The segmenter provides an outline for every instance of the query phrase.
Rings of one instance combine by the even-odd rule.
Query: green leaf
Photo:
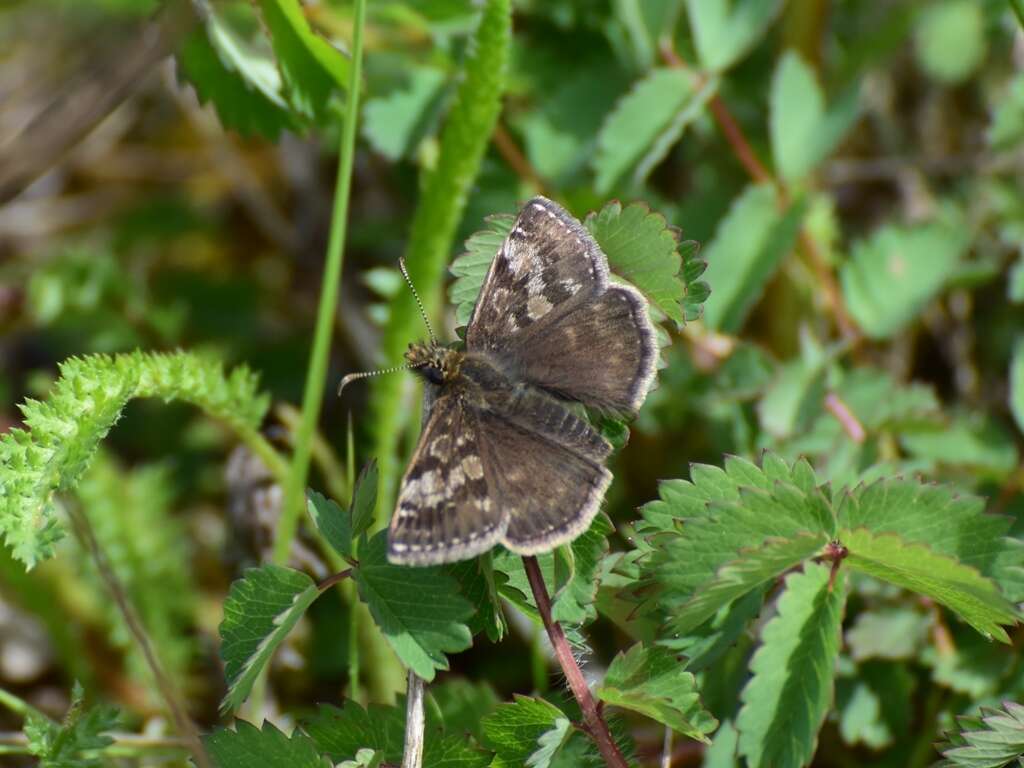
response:
[[[854,244],[852,257],[841,267],[840,276],[844,299],[851,314],[861,329],[871,338],[881,339],[893,336],[911,322],[945,286],[956,270],[969,242],[966,231],[941,223],[932,223],[911,227],[885,225],[876,230],[868,240]]]
[[[234,730],[223,728],[218,729],[204,739],[207,751],[216,768],[251,768],[256,765],[266,768],[330,768],[331,764],[319,754],[313,741],[304,734],[297,732],[288,737],[271,723],[264,723],[262,730],[244,720],[236,720]]]
[[[261,135],[275,142],[283,130],[295,127],[295,121],[282,94],[281,78],[269,51],[263,53],[239,38],[232,29],[215,14],[211,12],[204,28],[195,29],[184,41],[178,53],[179,73],[191,83],[201,103],[212,103],[223,126],[246,135]]]
[[[787,576],[784,592],[778,601],[778,614],[764,627],[761,644],[749,665],[753,676],[741,694],[743,705],[738,716],[739,752],[746,757],[751,768],[797,768],[809,764],[815,750],[818,732],[832,700],[836,661],[838,656],[842,615],[845,599],[844,580],[841,575],[830,589],[830,568],[810,562],[802,572]]]
[[[104,705],[86,707],[84,703],[84,692],[79,683],[74,684],[70,708],[59,725],[31,710],[25,716],[24,733],[27,738],[29,754],[39,758],[40,768],[98,768],[107,764],[106,760],[94,754],[112,744],[114,739],[107,733],[118,726],[120,717],[116,708]]]
[[[614,200],[585,218],[584,224],[608,258],[611,270],[637,287],[654,306],[678,324],[699,314],[701,305],[707,294],[707,286],[699,280],[705,264],[696,257],[696,245],[690,241],[680,243],[676,232],[661,215],[650,211],[646,205],[637,203],[624,207]],[[456,322],[461,325],[468,321],[491,262],[514,223],[514,217],[509,215],[488,216],[485,229],[474,234],[465,243],[466,251],[453,261],[451,271],[456,278],[450,289],[450,299],[456,307]]]
[[[705,582],[697,593],[671,616],[671,625],[675,632],[682,634],[689,633],[713,616],[724,606],[769,582],[818,553],[827,541],[827,536],[823,533],[814,534],[802,532],[789,539],[767,539],[759,548],[740,549],[739,558],[722,566],[710,581]]]
[[[558,717],[555,722],[554,727],[540,736],[537,741],[538,747],[527,759],[525,764],[527,768],[551,768],[553,760],[573,735],[572,725],[566,717]]]
[[[679,139],[686,126],[699,116],[705,105],[718,89],[717,78],[707,78],[696,87],[694,74],[678,68],[658,68],[652,70],[625,95],[605,119],[598,135],[598,145],[593,164],[596,175],[595,186],[599,194],[608,194],[625,175],[630,174],[629,186],[640,185]]]
[[[982,62],[986,52],[985,20],[981,5],[973,0],[941,0],[922,9],[914,29],[914,49],[919,63],[926,72],[937,80],[950,84],[956,84],[968,79]]]
[[[670,650],[659,647],[645,647],[638,643],[624,653],[620,652],[613,660],[602,683],[596,690],[597,697],[608,704],[638,712],[672,728],[679,733],[705,743],[711,743],[706,735],[717,727],[717,720],[702,707],[695,678]]]
[[[404,712],[394,706],[370,705],[366,710],[353,700],[346,700],[343,706],[320,705],[313,717],[302,722],[301,727],[313,742],[319,752],[330,758],[332,762],[354,758],[362,748],[369,748],[379,753],[384,761],[395,763],[401,762],[403,752],[405,720]]]
[[[236,711],[248,696],[256,679],[277,648],[319,594],[316,584],[304,573],[279,566],[269,564],[256,569],[249,569],[243,578],[234,582],[224,605],[224,618],[220,626],[222,642],[220,654],[224,661],[228,690],[221,704],[221,712]]]
[[[995,149],[1012,149],[1024,136],[1024,74],[1017,73],[994,102],[992,120],[987,132],[988,144]],[[1021,270],[1019,260],[1014,273],[1015,280],[1010,281],[1016,286],[1012,292],[1015,301],[1021,301]]]
[[[1008,635],[1001,625],[1011,626],[1017,623],[1019,615],[1013,604],[1003,597],[995,583],[982,575],[974,568],[961,563],[951,557],[939,554],[923,544],[910,544],[896,534],[875,534],[862,528],[840,531],[839,539],[850,550],[844,564],[850,568],[931,598],[951,609],[983,635],[1009,643]]]
[[[763,35],[782,7],[782,0],[687,0],[690,26],[701,64],[704,68],[716,71],[725,70],[742,57]]]
[[[328,115],[330,99],[335,92],[347,90],[350,62],[329,43],[310,29],[298,0],[258,0],[263,18],[270,33],[272,45],[288,90],[289,99],[298,112],[310,118],[321,119]]]
[[[596,616],[595,603],[601,560],[608,550],[607,537],[614,529],[606,514],[599,513],[589,528],[569,545],[571,567],[566,569],[557,552],[542,553],[536,557],[552,600],[552,618],[567,625],[577,625],[593,620]],[[520,556],[503,550],[494,555],[494,567],[508,578],[507,582],[501,586],[500,592],[531,616],[538,616],[527,577]]]
[[[468,624],[474,636],[480,631],[484,631],[492,642],[499,642],[505,635],[507,628],[497,590],[507,581],[505,575],[494,571],[492,557],[489,552],[482,556],[446,566],[445,570],[457,580],[460,586],[460,593],[476,608],[473,618]]]
[[[778,562],[775,557],[798,560],[802,553],[812,549],[812,539],[819,548],[835,533],[831,501],[819,487],[808,463],[799,461],[791,467],[771,453],[763,456],[763,470],[740,458],[728,457],[724,469],[703,465],[691,465],[691,481],[673,480],[660,483],[658,500],[641,508],[645,524],[638,529],[654,551],[643,561],[645,579],[660,586],[659,601],[671,615],[693,601],[693,616],[712,613],[740,590],[757,586],[745,583],[743,567],[735,565],[720,576],[719,568],[752,557],[751,578],[760,576],[758,556],[767,562]],[[705,604],[699,595],[707,585],[720,581],[715,591],[725,602]],[[774,545],[759,556],[756,551],[770,541],[791,541]]]
[[[360,564],[354,575],[361,599],[367,604],[376,623],[393,649],[405,665],[426,681],[433,680],[437,670],[449,669],[446,654],[464,650],[472,645],[472,636],[465,622],[473,615],[473,606],[459,594],[458,583],[440,567],[416,568],[392,565],[386,560],[387,534],[383,530],[360,546]]]
[[[307,509],[317,528],[334,550],[344,558],[351,558],[353,554],[353,540],[351,516],[335,502],[314,491],[309,490],[307,494]]]
[[[1019,431],[1024,432],[1024,337],[1018,337],[1014,345],[1010,366],[1009,383],[1009,405]]]
[[[809,428],[813,417],[821,414],[826,385],[825,379],[830,357],[808,334],[801,334],[801,355],[777,368],[774,380],[766,390],[756,406],[760,423],[765,432],[776,438],[787,438],[795,434],[805,433]]]
[[[874,658],[896,660],[914,658],[919,650],[927,641],[932,622],[929,617],[912,608],[892,606],[863,611],[858,615],[854,625],[846,632],[846,642],[853,660],[858,662]]]
[[[1018,461],[1017,447],[1011,435],[996,421],[978,414],[970,415],[955,414],[948,424],[937,423],[906,430],[900,436],[900,443],[912,456],[949,466],[968,467],[980,474],[1004,478],[1016,468]]]
[[[635,203],[624,208],[617,200],[608,203],[598,212],[587,215],[584,224],[607,255],[612,270],[638,288],[652,304],[681,326],[685,320],[681,304],[686,294],[686,289],[679,277],[683,262],[679,249],[678,233],[668,226],[663,215],[651,212],[645,204]]]
[[[362,469],[353,490],[353,499],[351,512],[352,526],[352,533],[354,537],[359,537],[372,526],[378,491],[378,473],[377,462],[371,459]]]
[[[980,716],[959,717],[960,729],[952,733],[947,733],[945,742],[935,746],[946,759],[936,764],[937,768],[999,768],[1015,763],[1019,765],[1024,758],[1024,706],[1008,701],[1003,703],[1003,710],[982,707]]]
[[[28,430],[11,429],[0,436],[0,529],[14,557],[30,567],[51,554],[61,532],[56,523],[55,492],[74,487],[88,466],[98,446],[133,397],[159,397],[165,401],[182,400],[196,405],[243,436],[255,434],[268,407],[268,398],[258,393],[256,377],[243,366],[226,375],[220,362],[208,357],[185,353],[161,354],[135,352],[112,357],[104,355],[68,359],[60,365],[60,376],[47,402],[28,401],[21,407]]]
[[[513,702],[501,705],[492,713],[483,719],[484,744],[495,752],[490,768],[522,768],[530,757],[537,751],[539,739],[553,728],[559,719],[565,719],[565,715],[555,706],[543,700],[516,695]]]
[[[491,684],[485,681],[474,682],[458,677],[452,677],[429,687],[428,694],[434,705],[427,705],[427,712],[436,711],[441,725],[447,733],[458,734],[472,734],[478,741],[482,740],[482,719],[496,709],[500,702]]]
[[[733,203],[727,215],[719,224],[713,239],[703,254],[708,266],[705,278],[711,288],[711,294],[706,303],[704,320],[709,328],[726,332],[737,332],[783,258],[788,254],[796,240],[806,208],[806,201],[800,200],[784,211],[779,210],[775,188],[766,184],[751,184]]]
[[[365,105],[362,131],[374,149],[393,161],[410,155],[436,122],[447,75],[441,70],[425,67],[417,67],[412,69],[407,86],[393,91],[386,96],[367,100]]]
[[[984,514],[985,503],[982,498],[960,492],[956,487],[931,484],[900,478],[889,478],[851,490],[842,495],[837,506],[838,525],[844,529],[864,528],[876,534],[894,533],[907,542],[914,544],[926,544],[935,552],[955,558],[985,573],[989,573],[999,555],[1006,547],[1005,535],[1009,532],[1010,522],[1006,517]]]
[[[449,289],[450,302],[456,307],[456,323],[460,326],[465,325],[469,320],[490,265],[515,222],[515,216],[510,214],[497,214],[485,218],[485,229],[472,234],[465,242],[465,251],[452,262],[450,270],[455,279]]]
[[[771,139],[775,164],[782,178],[789,182],[798,181],[817,166],[835,147],[858,114],[858,103],[855,97],[841,102],[839,108],[829,114],[825,111],[825,98],[814,72],[795,51],[789,50],[781,59],[776,69],[772,83],[771,102]]]

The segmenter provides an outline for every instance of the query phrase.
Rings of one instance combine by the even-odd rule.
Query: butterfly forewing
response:
[[[480,426],[475,414],[467,412],[460,395],[443,393],[434,401],[416,451],[402,480],[397,505],[390,524],[388,559],[396,563],[423,565],[466,559],[491,549],[504,533],[508,518],[493,500],[484,474],[479,437]]]
[[[525,206],[491,265],[467,331],[467,350],[492,354],[526,382],[564,398],[628,415],[635,413],[654,380],[658,345],[643,296],[630,287],[609,284],[607,259],[587,231],[559,206],[542,198],[535,198]]]

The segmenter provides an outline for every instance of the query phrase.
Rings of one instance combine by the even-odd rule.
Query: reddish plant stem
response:
[[[582,712],[586,732],[593,738],[607,765],[613,768],[628,768],[627,761],[615,743],[599,708],[573,655],[572,650],[562,627],[552,619],[551,603],[537,559],[531,556],[523,556],[523,563],[537,606],[557,659]]]
[[[788,206],[791,202],[789,191],[767,168],[758,157],[743,131],[718,93],[714,93],[708,103],[709,109],[736,157],[754,182],[774,185],[781,206]],[[835,320],[836,326],[844,337],[859,342],[862,338],[858,327],[847,312],[838,283],[816,244],[805,228],[799,234],[800,245],[823,290],[826,303]],[[670,39],[664,39],[661,44],[662,59],[670,66],[692,71],[674,49]],[[694,72],[695,84],[699,88],[708,78],[703,72]]]
[[[516,143],[514,139],[499,120],[495,127],[492,136],[492,140],[501,155],[506,162],[519,177],[534,187],[535,191],[541,194],[547,194],[547,185],[525,156]]]
[[[824,406],[836,419],[850,438],[858,444],[862,444],[866,438],[866,430],[846,403],[836,393],[830,393],[825,397]]]

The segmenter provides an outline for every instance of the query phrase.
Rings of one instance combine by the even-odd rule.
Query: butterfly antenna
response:
[[[373,371],[353,373],[347,375],[343,377],[337,389],[337,396],[341,396],[343,390],[346,386],[354,381],[365,378],[413,369],[424,365],[426,361],[415,365],[406,364]]]
[[[428,332],[431,342],[436,344],[437,340],[434,333],[423,304],[417,291],[408,273],[404,258],[400,258],[399,261],[400,270],[412,293]]]

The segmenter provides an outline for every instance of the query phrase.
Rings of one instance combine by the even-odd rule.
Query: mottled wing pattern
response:
[[[557,396],[629,415],[636,412],[654,381],[657,358],[657,343],[644,298],[632,287],[610,284],[607,258],[582,225],[558,205],[539,196],[527,203],[493,261],[467,329],[467,350],[489,353],[504,364],[512,374]]]
[[[495,545],[504,533],[507,519],[500,506],[493,501],[485,475],[479,439],[479,421],[476,415],[466,409],[460,396],[456,393],[439,396],[434,403],[416,451],[402,480],[397,503],[390,525],[388,558],[393,564],[426,565],[466,559],[486,551]]]
[[[479,445],[493,502],[507,515],[507,526],[500,541],[508,550],[527,555],[536,554],[572,540],[588,528],[599,507],[612,476],[602,463],[608,451],[592,456],[571,449],[555,438],[525,427],[520,420],[512,421],[497,411],[480,411]]]

